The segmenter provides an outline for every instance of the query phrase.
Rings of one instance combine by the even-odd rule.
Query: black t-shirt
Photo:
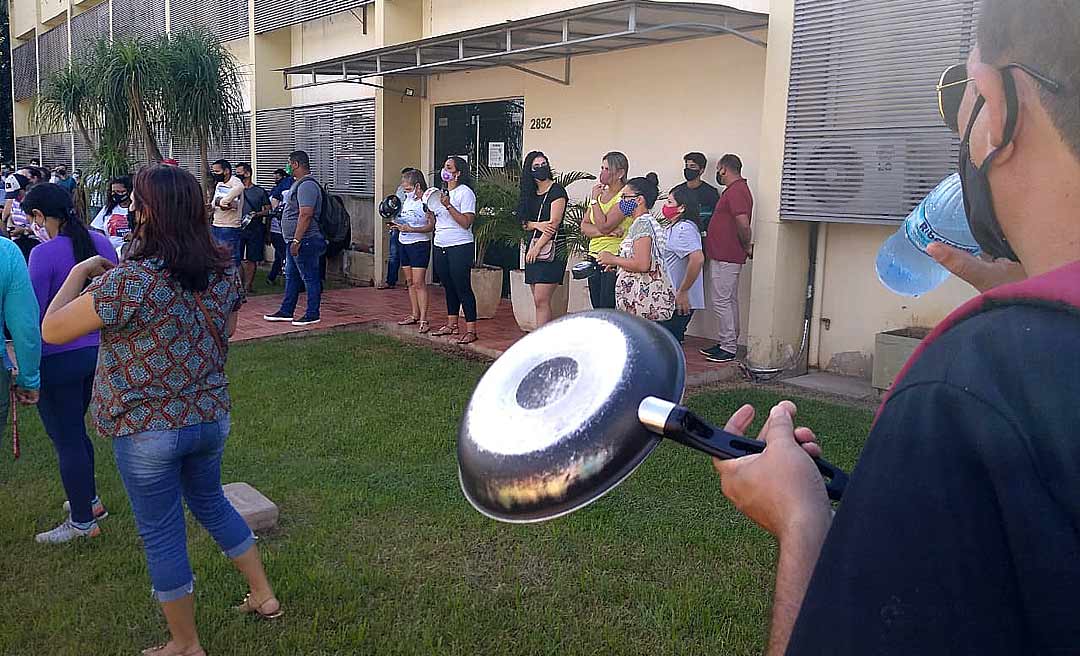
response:
[[[705,231],[708,221],[711,217],[720,197],[718,190],[707,182],[703,182],[697,189],[690,188],[687,183],[680,184],[674,189],[684,189],[690,192],[696,199],[700,208],[700,216],[695,219],[695,222],[701,231]]]
[[[1030,304],[999,307],[963,321],[930,346],[891,397],[871,433],[824,545],[787,652],[794,655],[948,655],[1080,654],[1080,314]]]
[[[564,187],[557,183],[553,183],[546,195],[542,194],[533,195],[524,199],[524,203],[519,211],[521,215],[517,218],[523,224],[530,221],[535,222],[545,222],[551,220],[551,205],[558,199],[570,200]],[[561,223],[556,238],[557,243],[565,240],[565,223]],[[534,230],[531,234],[530,240],[536,237],[538,233]]]
[[[258,185],[253,185],[244,190],[244,206],[242,216],[247,214],[261,211],[264,207],[270,205],[270,197],[264,188]],[[254,217],[247,226],[247,230],[252,231],[259,232],[264,230],[264,217]]]

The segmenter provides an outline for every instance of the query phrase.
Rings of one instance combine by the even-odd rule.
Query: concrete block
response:
[[[268,531],[276,528],[279,515],[279,508],[266,497],[247,483],[239,482],[222,486],[226,496],[252,530],[257,533]]]

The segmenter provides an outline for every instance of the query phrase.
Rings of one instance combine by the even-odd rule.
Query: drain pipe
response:
[[[796,369],[800,365],[807,350],[815,296],[815,283],[817,279],[816,270],[819,232],[820,224],[815,221],[810,228],[809,245],[808,249],[809,263],[807,279],[806,296],[804,306],[804,318],[802,336],[798,353],[783,364],[776,367],[758,367],[749,363],[744,367],[753,382],[766,382],[774,380],[786,372]]]
[[[814,281],[813,307],[811,317],[808,359],[808,366],[822,368],[820,347],[822,330],[823,298],[822,290],[824,281],[829,224],[821,224],[816,253],[816,269]]]

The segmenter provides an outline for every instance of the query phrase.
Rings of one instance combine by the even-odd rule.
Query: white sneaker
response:
[[[93,523],[89,529],[83,530],[76,528],[69,519],[50,531],[37,534],[35,538],[36,542],[40,544],[62,544],[82,537],[89,538],[94,538],[100,536],[101,532],[96,522]]]

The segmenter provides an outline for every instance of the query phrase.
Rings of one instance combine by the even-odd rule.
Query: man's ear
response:
[[[986,100],[981,112],[984,116],[980,117],[981,128],[980,132],[985,140],[982,145],[987,151],[998,150],[995,161],[1001,163],[1010,157],[1013,151],[1013,138],[1018,128],[1019,115],[1015,85],[1013,78],[1004,79],[1012,73],[1007,70],[1001,70],[981,62],[968,67],[978,93]],[[973,134],[972,141],[977,137]],[[1010,105],[1010,90],[1012,100]]]

